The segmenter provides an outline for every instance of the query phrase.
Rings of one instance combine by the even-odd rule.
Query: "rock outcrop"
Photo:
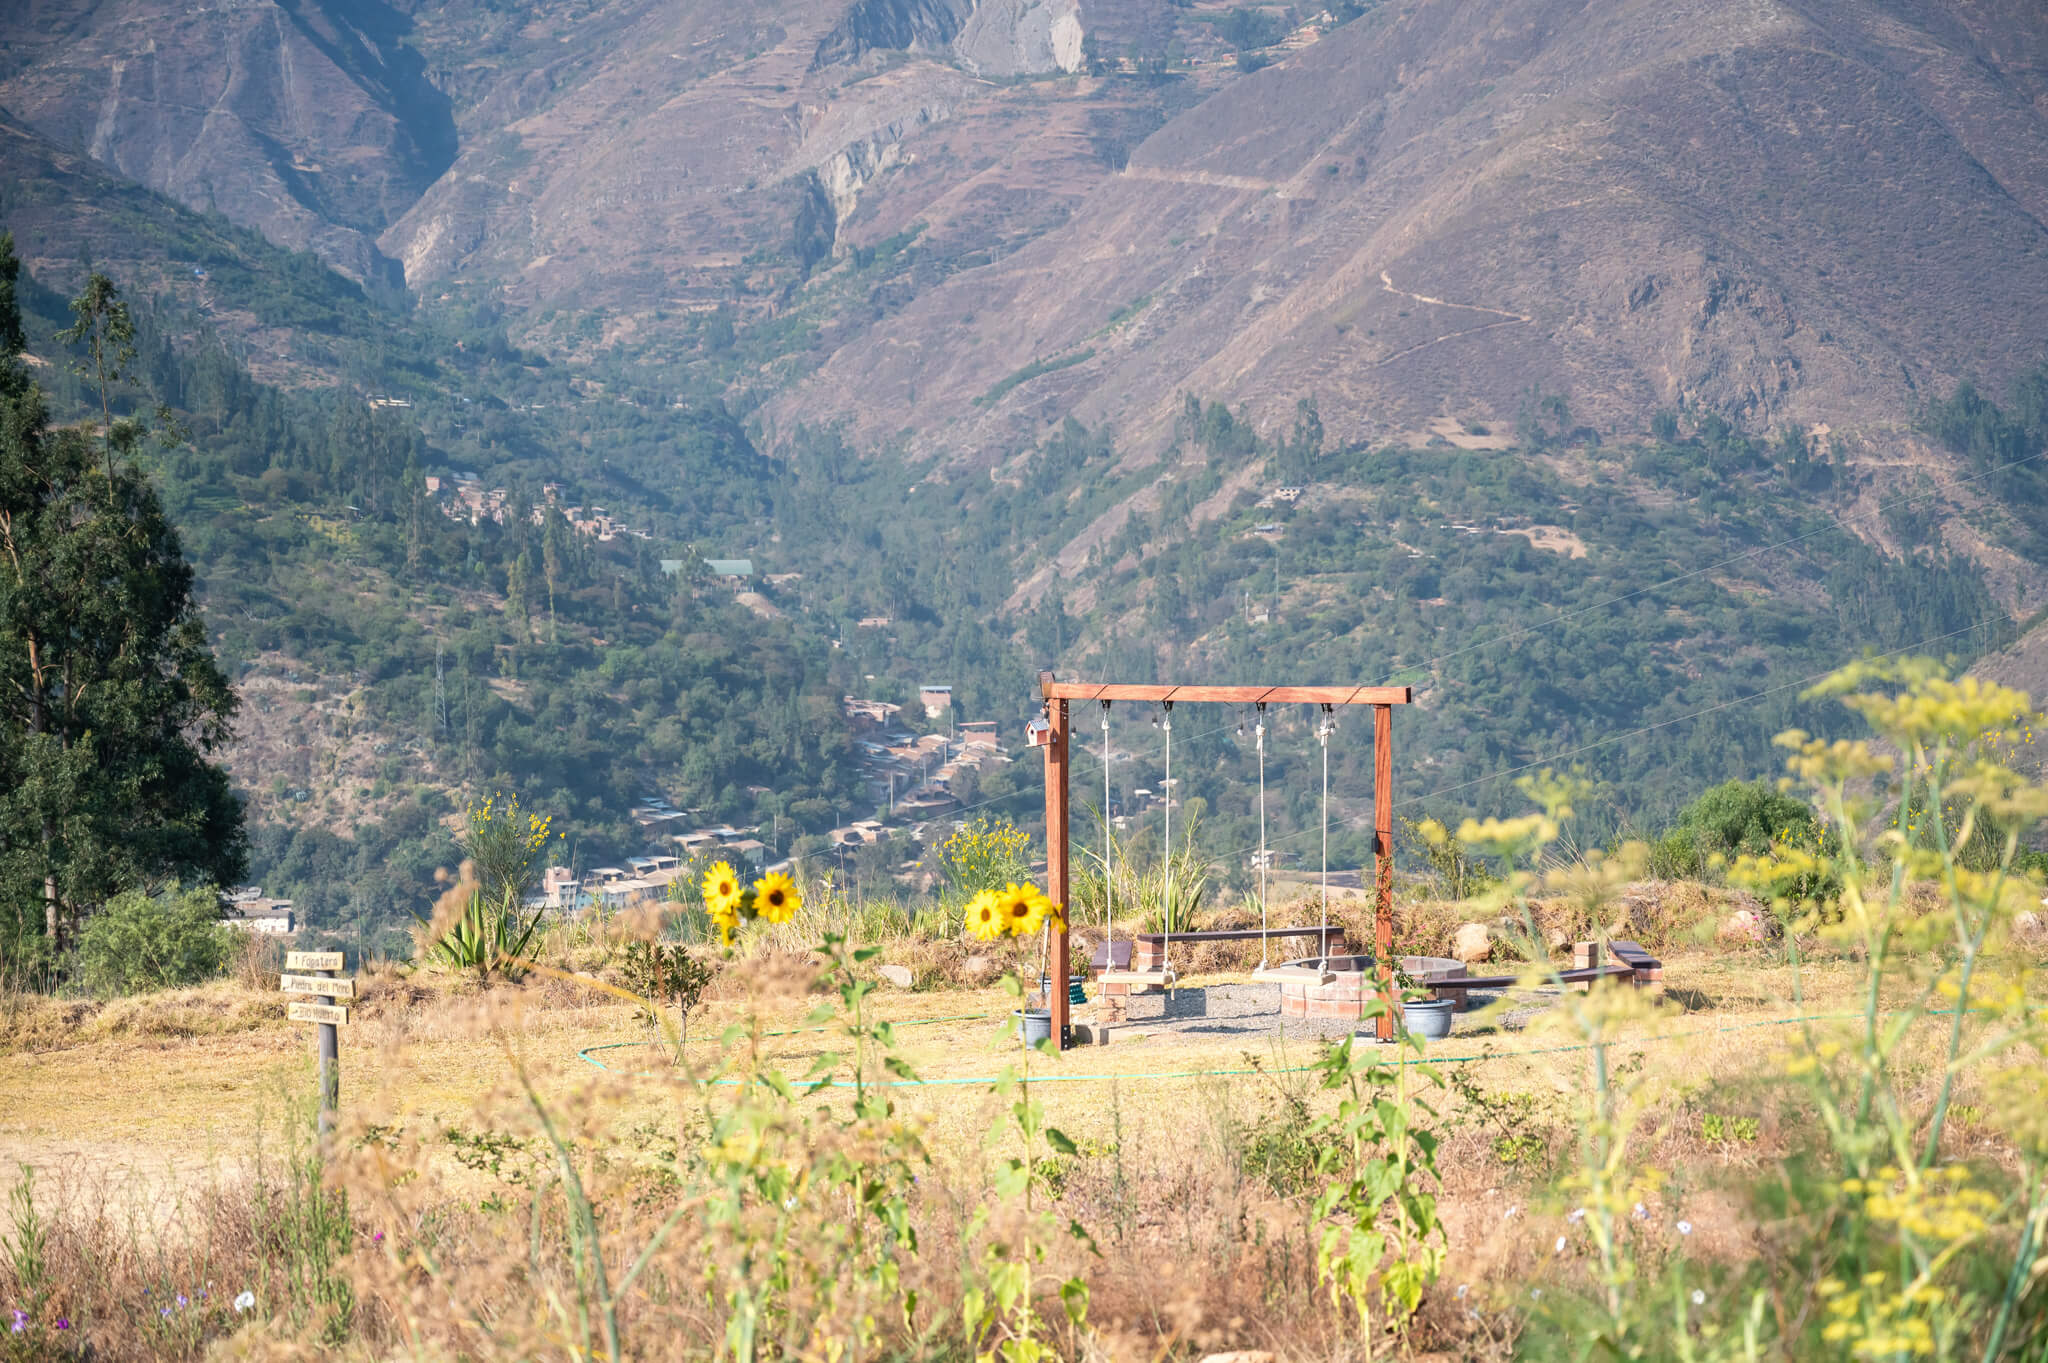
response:
[[[855,0],[840,21],[819,41],[811,65],[812,71],[855,62],[873,51],[938,52],[948,48],[975,10],[975,0]]]
[[[1452,957],[1469,966],[1486,962],[1492,958],[1495,943],[1492,930],[1482,923],[1468,922],[1457,927],[1453,937]]]
[[[1078,71],[1082,65],[1084,36],[1080,0],[982,0],[952,42],[952,49],[965,67],[983,76],[1008,77]]]

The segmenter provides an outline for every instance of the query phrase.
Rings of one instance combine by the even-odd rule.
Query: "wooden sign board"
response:
[[[343,952],[287,952],[285,969],[292,971],[338,971],[344,968]]]
[[[333,978],[316,976],[282,975],[281,980],[281,990],[289,994],[327,995],[331,997],[351,999],[355,997],[355,980],[347,978]]]
[[[350,1011],[347,1007],[305,1002],[292,1002],[287,1005],[288,1020],[336,1025],[349,1025]]]

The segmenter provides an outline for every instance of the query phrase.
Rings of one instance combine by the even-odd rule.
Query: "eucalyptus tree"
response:
[[[13,287],[20,273],[10,237],[0,235],[0,907],[20,933],[38,916],[51,946],[61,946],[79,916],[125,889],[157,889],[171,881],[227,883],[246,869],[246,841],[241,806],[214,755],[230,740],[237,699],[213,655],[193,594],[193,574],[153,485],[111,438],[101,452],[82,428],[52,428],[44,396],[20,361],[24,339]],[[126,312],[111,287],[92,287],[73,309],[82,319]],[[114,431],[113,399],[102,393],[103,430]]]

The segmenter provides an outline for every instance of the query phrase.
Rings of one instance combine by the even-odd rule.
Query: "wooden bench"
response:
[[[1168,943],[1260,940],[1266,938],[1318,937],[1326,934],[1331,944],[1340,946],[1346,943],[1343,928],[1333,925],[1327,928],[1316,926],[1269,929],[1217,929],[1168,934],[1148,933],[1137,934],[1134,940],[1139,948],[1163,949]],[[1119,939],[1096,949],[1091,959],[1091,969],[1129,968],[1133,953],[1134,939]],[[1345,951],[1330,950],[1329,955],[1349,954]],[[1141,949],[1137,954],[1141,958],[1149,953]],[[1105,954],[1114,951],[1113,961]]]
[[[1305,937],[1322,939],[1318,956],[1349,955],[1349,948],[1342,929],[1333,925],[1327,928],[1316,926],[1273,929],[1217,929],[1168,934],[1139,934],[1136,938],[1136,950],[1132,968],[1139,971],[1160,969],[1165,965],[1169,945],[1251,941],[1269,938],[1287,939]]]

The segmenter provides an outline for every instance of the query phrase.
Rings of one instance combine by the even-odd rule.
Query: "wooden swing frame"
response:
[[[1412,688],[1403,686],[1184,686],[1059,682],[1049,670],[1038,674],[1046,727],[1033,735],[1033,744],[1044,748],[1048,896],[1056,905],[1067,906],[1070,892],[1070,701],[1117,701],[1238,704],[1308,704],[1328,707],[1368,705],[1373,709],[1375,834],[1374,861],[1376,923],[1374,956],[1380,995],[1386,1006],[1376,1021],[1376,1035],[1381,1042],[1393,1041],[1398,1000],[1393,979],[1392,707],[1413,704]],[[1069,922],[1053,935],[1049,976],[1056,986],[1048,991],[1052,1040],[1062,1050],[1071,1044],[1071,1010],[1066,983],[1071,973]]]

